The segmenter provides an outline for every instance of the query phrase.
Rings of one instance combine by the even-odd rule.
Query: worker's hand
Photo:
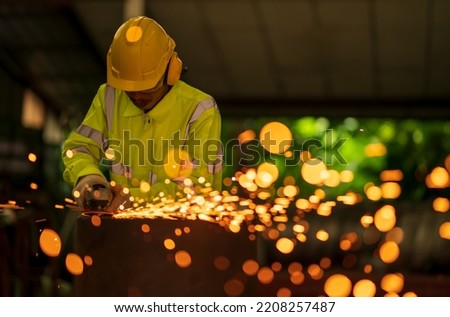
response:
[[[108,182],[105,177],[95,174],[90,174],[80,178],[74,188],[72,194],[78,206],[86,210],[91,208],[88,203],[87,199],[90,193],[98,187],[106,188],[104,189],[110,192],[110,187]]]
[[[120,212],[118,211],[128,208],[132,206],[132,202],[130,200],[131,194],[130,196],[129,189],[124,187],[120,185],[113,182],[114,183],[110,185],[110,189],[113,195],[113,198],[110,204],[105,210],[114,213]]]
[[[81,178],[73,190],[73,196],[78,205],[85,210],[89,210],[93,209],[87,200],[89,193],[96,189],[96,187],[103,187],[107,191],[106,195],[110,201],[107,203],[102,211],[106,211],[114,213],[132,206],[132,202],[129,200],[130,198],[129,190],[118,184],[113,183],[112,185],[102,176],[95,174],[87,175]],[[98,208],[94,209],[98,211]]]

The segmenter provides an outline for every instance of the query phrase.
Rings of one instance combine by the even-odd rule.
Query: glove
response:
[[[73,191],[73,195],[78,205],[85,210],[101,210],[115,213],[122,209],[128,208],[132,206],[132,202],[129,200],[130,196],[129,191],[124,189],[121,185],[116,184],[113,186],[102,176],[95,174],[91,174],[83,177],[79,180]],[[101,205],[92,207],[88,198],[93,196],[96,199],[95,191],[100,189],[102,190]],[[107,200],[106,204],[103,200]]]
[[[86,210],[99,209],[99,208],[91,206],[92,198],[95,199],[96,198],[101,199],[104,206],[109,205],[112,198],[112,194],[109,185],[108,181],[102,176],[95,174],[91,174],[82,177],[78,181],[73,190],[72,194],[78,206]],[[102,192],[102,197],[96,197],[99,193],[94,191],[101,190]]]

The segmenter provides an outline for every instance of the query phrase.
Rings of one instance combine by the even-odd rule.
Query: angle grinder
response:
[[[104,211],[110,204],[113,198],[111,190],[105,186],[101,184],[95,184],[87,189],[85,202],[88,209],[92,212]]]

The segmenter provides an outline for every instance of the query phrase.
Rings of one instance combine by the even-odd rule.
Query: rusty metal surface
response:
[[[100,226],[94,226],[89,216],[82,216],[77,220],[76,231],[76,251],[81,257],[90,256],[93,262],[91,266],[85,266],[83,274],[75,278],[75,296],[228,296],[224,289],[225,284],[243,286],[240,296],[254,296],[256,291],[256,277],[246,276],[242,270],[242,264],[249,259],[256,259],[257,254],[256,242],[248,240],[248,232],[231,233],[217,224],[201,221],[150,219],[117,219],[102,217]],[[183,269],[176,263],[175,254],[179,251],[185,251],[191,256],[191,264]],[[169,251],[164,245],[164,239],[172,239],[176,247]],[[182,232],[179,236],[174,233],[176,229]],[[217,264],[220,258],[222,265]]]

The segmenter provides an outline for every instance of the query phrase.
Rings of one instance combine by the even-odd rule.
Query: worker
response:
[[[146,201],[167,197],[175,199],[182,197],[187,193],[199,193],[198,189],[207,190],[220,190],[222,181],[222,148],[220,140],[221,126],[221,116],[214,98],[180,79],[184,65],[175,50],[175,42],[155,20],[144,16],[130,18],[118,28],[107,54],[107,82],[100,86],[84,119],[79,127],[68,136],[63,145],[64,180],[73,186],[73,194],[76,202],[83,209],[91,208],[87,199],[98,188],[106,189],[110,198],[103,208],[112,213],[131,206],[133,202]]]

